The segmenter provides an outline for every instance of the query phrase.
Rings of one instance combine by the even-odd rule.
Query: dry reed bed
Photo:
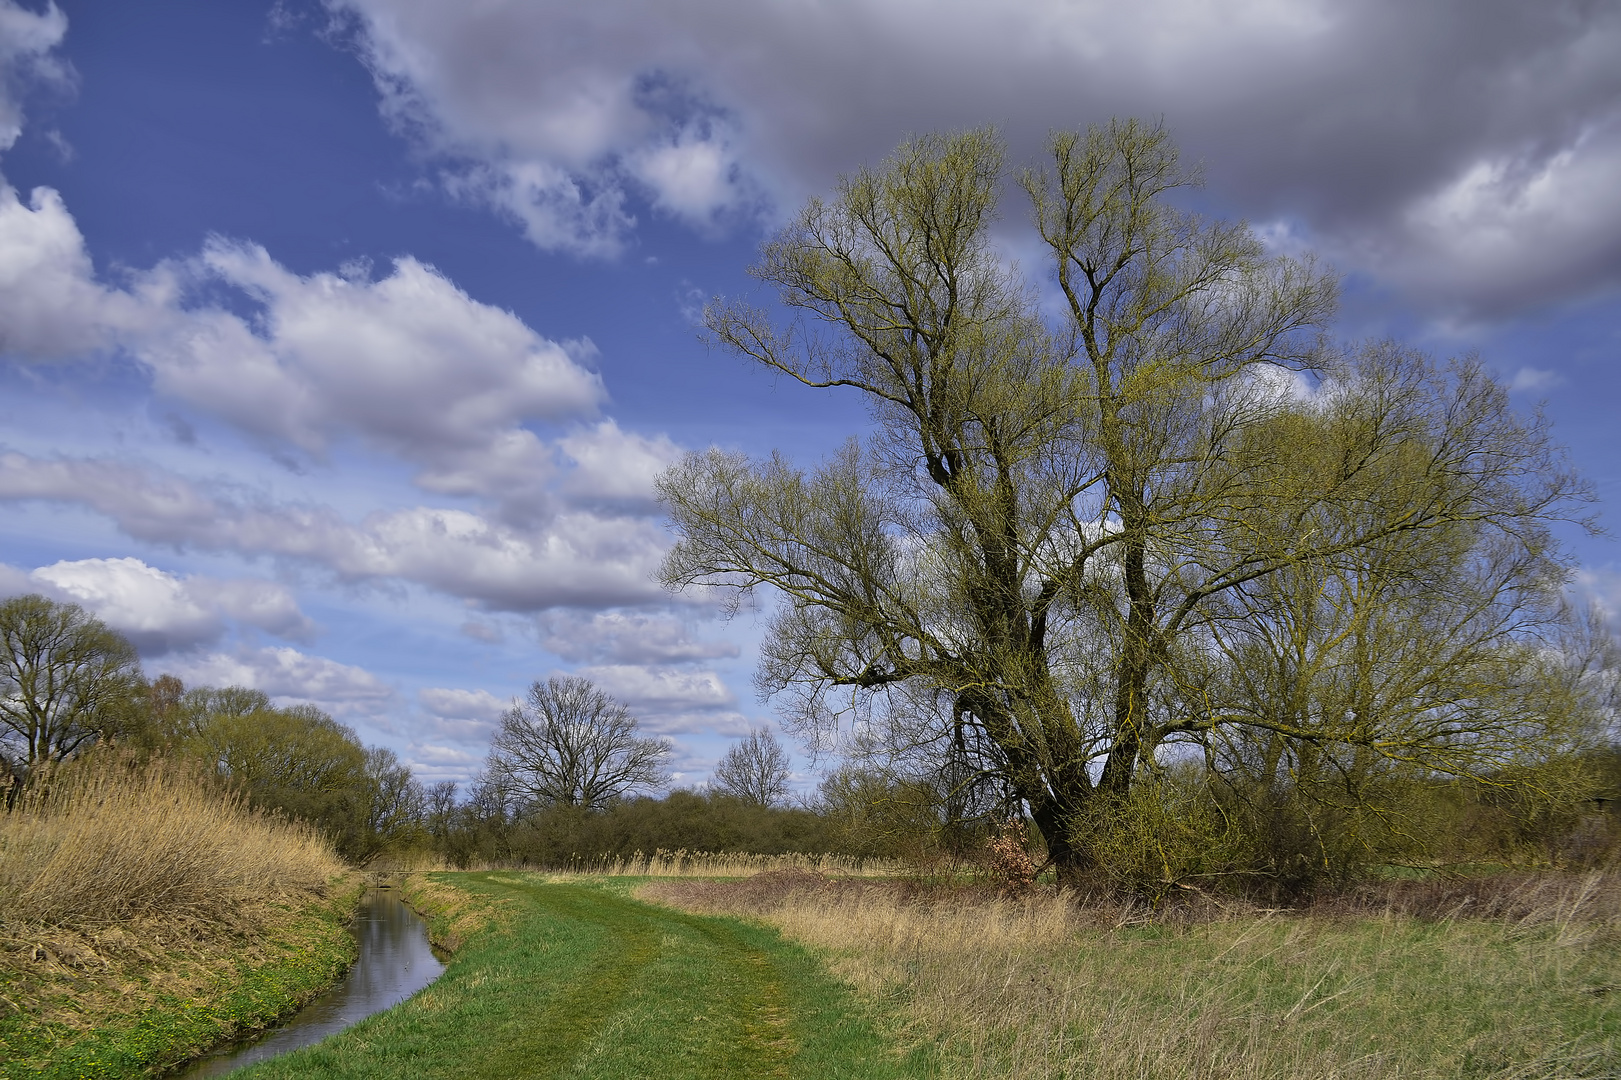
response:
[[[907,1037],[942,1043],[953,1076],[995,1077],[1181,1078],[1610,1077],[1621,1075],[1621,886],[1614,877],[1552,875],[1362,891],[1300,912],[1263,911],[1194,896],[1188,904],[1157,913],[1129,903],[1083,903],[1048,893],[1010,901],[990,893],[898,883],[831,881],[807,874],[778,874],[734,883],[654,882],[640,890],[643,897],[695,910],[757,917],[828,956],[837,972],[864,994],[896,1005]]]
[[[314,932],[300,913],[327,900],[349,872],[324,840],[303,826],[253,811],[192,767],[107,756],[63,766],[19,796],[11,812],[0,811],[0,1021],[21,1012],[34,1024],[88,1031],[111,1014],[134,1012],[168,994],[185,1000],[217,986],[223,972],[250,969],[299,947],[282,932],[297,921],[305,934]]]
[[[305,826],[249,810],[241,798],[221,792],[194,768],[160,762],[139,765],[131,760],[109,756],[64,767],[35,783],[0,820],[0,921],[28,925],[105,925],[146,914],[196,918],[229,917],[243,903],[325,891],[330,880],[345,871],[327,843]]]
[[[895,860],[828,854],[787,853],[766,855],[737,852],[668,851],[661,849],[649,854],[638,851],[629,856],[605,855],[581,858],[567,868],[543,867],[511,862],[486,862],[460,868],[441,863],[429,865],[421,861],[386,864],[388,870],[417,871],[426,870],[527,871],[548,873],[557,876],[628,876],[718,878],[742,878],[765,874],[795,873],[855,877],[890,877],[907,872],[911,865]]]

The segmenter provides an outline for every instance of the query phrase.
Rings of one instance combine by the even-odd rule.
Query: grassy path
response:
[[[550,884],[544,878],[512,874],[446,875],[457,887],[503,901],[505,926],[473,936],[434,985],[410,1001],[323,1043],[232,1075],[260,1080],[276,1077],[568,1078],[574,1080],[789,1077],[864,1080],[930,1076],[935,1071],[921,1051],[903,1059],[887,1046],[851,993],[825,975],[811,955],[768,930],[726,918],[695,916],[642,903],[625,896],[626,882]]]

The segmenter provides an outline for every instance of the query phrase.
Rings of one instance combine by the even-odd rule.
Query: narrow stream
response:
[[[391,890],[367,889],[352,927],[359,944],[359,957],[342,982],[300,1010],[292,1019],[253,1042],[229,1044],[172,1076],[177,1080],[222,1076],[230,1071],[308,1045],[402,1001],[431,983],[443,970],[443,964],[432,954],[425,924]]]

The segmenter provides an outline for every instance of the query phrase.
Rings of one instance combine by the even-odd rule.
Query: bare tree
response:
[[[36,593],[12,598],[0,603],[0,751],[25,770],[69,757],[104,736],[115,734],[133,718],[141,685],[141,674],[135,648],[123,637],[75,604],[60,604]]]
[[[624,706],[584,678],[554,678],[532,684],[525,702],[517,702],[504,715],[488,759],[488,775],[501,778],[519,800],[533,806],[563,805],[598,808],[631,789],[657,787],[669,782],[665,763],[670,749],[661,741],[637,737],[637,721]]]
[[[718,792],[761,806],[771,806],[786,797],[791,770],[789,756],[769,728],[761,727],[750,731],[745,738],[733,744],[719,762],[711,776],[711,785]]]

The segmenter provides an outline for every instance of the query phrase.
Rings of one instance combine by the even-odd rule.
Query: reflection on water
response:
[[[357,961],[343,981],[296,1014],[287,1024],[273,1030],[256,1042],[224,1048],[175,1075],[182,1080],[215,1076],[308,1045],[402,1001],[435,980],[444,967],[431,953],[425,924],[391,892],[369,888],[362,902],[353,927],[360,948]]]

